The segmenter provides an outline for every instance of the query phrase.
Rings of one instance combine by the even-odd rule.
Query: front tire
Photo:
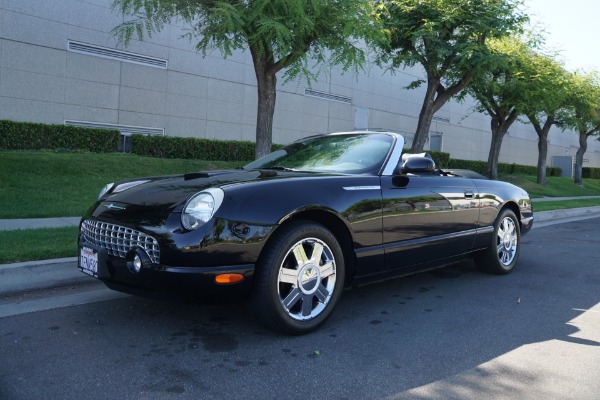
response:
[[[482,271],[495,274],[508,274],[513,270],[517,263],[520,253],[521,237],[519,221],[512,210],[508,209],[504,209],[499,215],[494,225],[494,231],[491,243],[489,247],[476,255],[475,260],[477,267]]]
[[[255,314],[262,323],[273,330],[296,334],[304,334],[314,330],[330,316],[341,295],[343,289],[345,272],[343,254],[341,247],[333,234],[322,225],[307,221],[294,221],[283,227],[265,247],[257,265],[252,296],[252,303]]]

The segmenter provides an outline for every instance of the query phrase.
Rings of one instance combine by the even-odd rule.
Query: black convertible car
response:
[[[291,144],[237,170],[200,172],[123,181],[107,185],[81,221],[79,243],[79,267],[83,272],[101,280],[110,288],[136,294],[186,291],[205,296],[249,295],[255,315],[272,329],[298,334],[309,332],[324,322],[333,310],[344,288],[393,276],[404,275],[445,265],[467,256],[474,256],[478,267],[491,273],[505,274],[513,270],[519,258],[521,235],[531,230],[533,219],[531,202],[525,190],[508,183],[490,180],[468,170],[439,170],[427,154],[402,154],[404,139],[400,134],[382,132],[350,132],[312,137]]]

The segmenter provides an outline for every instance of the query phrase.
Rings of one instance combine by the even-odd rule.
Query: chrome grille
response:
[[[137,246],[145,250],[153,263],[160,264],[160,250],[157,240],[151,236],[135,230],[121,226],[92,220],[84,220],[81,226],[81,231],[86,241],[92,244],[107,250],[109,255],[125,258],[127,252],[132,248]]]

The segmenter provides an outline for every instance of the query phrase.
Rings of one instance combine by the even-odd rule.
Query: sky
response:
[[[600,71],[600,1],[596,0],[525,0],[526,13],[530,16],[532,24],[539,23],[545,28],[546,45],[553,49],[561,51],[560,56],[564,62],[567,69],[572,71],[581,70],[588,72],[593,70]]]

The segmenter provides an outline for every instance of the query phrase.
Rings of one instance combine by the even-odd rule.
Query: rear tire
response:
[[[475,255],[475,261],[478,268],[484,272],[496,274],[507,274],[511,272],[517,264],[520,252],[521,235],[519,222],[516,217],[513,211],[509,209],[503,209],[499,215],[494,225],[494,231],[490,246],[486,249]]]
[[[293,221],[280,229],[263,250],[256,268],[252,298],[253,310],[258,319],[269,328],[278,331],[299,335],[313,331],[329,317],[340,298],[344,285],[345,268],[342,249],[334,235],[322,225],[308,221]]]

